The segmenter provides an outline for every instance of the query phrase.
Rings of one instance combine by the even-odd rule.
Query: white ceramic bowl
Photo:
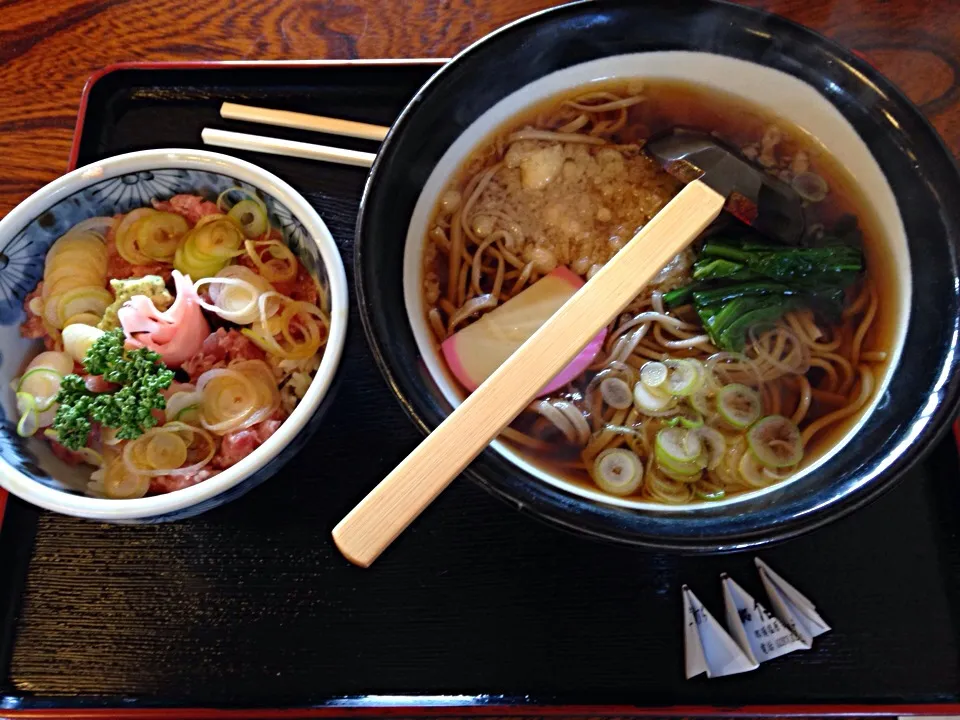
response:
[[[159,149],[122,154],[75,170],[37,191],[0,221],[0,423],[0,487],[35,505],[65,514],[113,522],[163,522],[193,516],[240,496],[273,474],[300,447],[319,422],[343,351],[348,313],[348,292],[345,271],[334,240],[316,211],[292,187],[278,177],[247,162],[219,153],[182,149]],[[8,384],[38,350],[38,343],[20,338],[18,327],[23,318],[22,301],[42,276],[44,255],[54,239],[84,218],[122,213],[181,192],[197,192],[213,198],[221,191],[237,184],[257,191],[266,202],[274,225],[282,229],[286,242],[328,294],[331,311],[331,327],[321,364],[304,398],[273,436],[240,462],[208,480],[191,487],[166,494],[130,500],[111,500],[88,497],[81,492],[89,475],[89,467],[73,468],[56,458],[41,438],[22,439],[15,433],[15,397]]]
[[[457,407],[464,395],[445,367],[427,323],[422,290],[422,253],[431,215],[446,185],[468,156],[500,126],[547,99],[593,83],[618,78],[688,82],[727,92],[786,119],[808,133],[851,173],[877,219],[875,231],[897,272],[896,307],[891,310],[897,329],[892,340],[892,357],[869,404],[839,441],[786,483],[796,483],[819,470],[859,432],[881,401],[902,353],[910,312],[911,283],[910,260],[904,227],[892,189],[867,145],[842,114],[810,85],[775,69],[734,58],[702,52],[670,51],[618,55],[580,64],[550,74],[505,97],[475,120],[445,152],[425,183],[409,224],[404,252],[403,289],[408,317],[421,359],[447,402]],[[554,472],[505,443],[495,440],[491,447],[526,473],[555,487],[593,501],[653,512],[688,512],[740,503],[780,490],[785,483],[733,496],[727,500],[693,503],[679,507],[608,495],[591,485]]]

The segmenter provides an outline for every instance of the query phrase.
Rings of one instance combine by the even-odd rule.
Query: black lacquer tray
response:
[[[760,553],[770,564],[812,597],[835,630],[817,641],[814,649],[766,663],[756,672],[719,680],[683,679],[681,584],[688,583],[715,613],[722,613],[719,574],[724,570],[762,599],[751,555],[682,557],[605,544],[548,527],[461,479],[368,571],[349,566],[329,541],[333,526],[420,438],[378,373],[354,312],[335,401],[318,435],[275,479],[224,507],[178,525],[110,526],[39,512],[10,498],[0,528],[0,716],[136,716],[225,717],[379,714],[763,714],[960,712],[960,468],[954,443],[945,441],[891,493],[842,521]],[[86,90],[71,161],[80,165],[120,152],[153,147],[200,147],[200,129],[211,126],[373,150],[369,144],[219,120],[219,103],[229,100],[388,124],[437,66],[436,62],[117,66],[96,76]],[[294,184],[320,212],[338,242],[351,276],[353,228],[366,171],[272,156],[242,155]]]

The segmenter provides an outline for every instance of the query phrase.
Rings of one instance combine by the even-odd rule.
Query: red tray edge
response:
[[[54,718],[62,720],[98,720],[105,717],[114,720],[143,720],[147,718],[176,718],[180,720],[214,720],[240,718],[248,720],[278,720],[290,718],[357,717],[403,716],[408,717],[491,717],[498,716],[521,717],[565,716],[570,717],[659,717],[667,718],[698,717],[803,717],[828,715],[834,717],[946,716],[960,714],[960,704],[902,705],[796,705],[788,706],[766,705],[734,707],[680,706],[646,709],[629,706],[545,706],[490,705],[475,706],[453,705],[427,707],[403,704],[401,699],[400,704],[377,704],[366,706],[334,705],[329,707],[241,709],[195,708],[113,708],[0,710],[4,718],[47,720]]]

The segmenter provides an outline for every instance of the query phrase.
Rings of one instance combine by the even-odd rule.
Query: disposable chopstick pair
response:
[[[369,168],[376,157],[375,153],[364,152],[323,145],[204,127],[202,138],[204,144],[241,150],[309,159]],[[388,131],[387,127],[365,123],[294,112],[255,107],[232,103],[222,103],[220,116],[229,120],[239,120],[264,124],[376,141],[382,141]]]

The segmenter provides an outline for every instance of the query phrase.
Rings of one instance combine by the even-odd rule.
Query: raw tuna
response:
[[[220,470],[204,467],[195,473],[184,475],[162,475],[151,478],[148,494],[153,495],[167,493],[186,488],[197,484],[219,474]]]
[[[215,332],[209,334],[204,340],[199,351],[182,365],[182,369],[189,375],[191,382],[195,382],[202,374],[208,370],[219,367],[227,367],[233,360],[265,360],[266,353],[235,329],[218,328]]]
[[[20,333],[22,337],[30,339],[38,339],[42,338],[47,349],[55,349],[56,345],[56,341],[49,335],[41,317],[33,312],[30,307],[31,301],[36,298],[40,297],[42,292],[43,282],[41,281],[35,290],[26,296],[24,302],[24,308],[26,319],[20,326]]]
[[[298,262],[298,273],[293,279],[285,281],[271,281],[272,285],[276,291],[293,299],[314,304],[318,303],[319,293],[316,283],[304,266]],[[261,271],[247,254],[240,257],[238,262],[259,275]]]
[[[185,218],[191,225],[195,225],[202,217],[209,215],[217,215],[222,214],[216,204],[199,196],[187,194],[180,194],[172,197],[167,201],[152,200],[152,206],[159,211],[176,213]]]
[[[235,464],[253,452],[279,429],[284,419],[283,413],[279,411],[269,419],[245,429],[237,430],[224,435],[218,452],[211,464],[215,467],[224,469]]]

